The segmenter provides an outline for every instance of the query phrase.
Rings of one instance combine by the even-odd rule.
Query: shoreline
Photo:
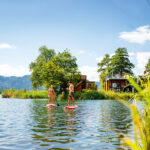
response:
[[[107,92],[103,90],[98,91],[92,90],[85,90],[82,92],[75,92],[74,94],[74,98],[77,100],[95,100],[101,99],[103,100],[107,99],[120,100],[128,100],[133,99],[136,93],[118,92],[111,91],[107,91]],[[48,91],[27,91],[24,89],[18,90],[12,89],[8,89],[10,90],[6,90],[1,93],[1,97],[4,98],[13,98],[30,99],[48,99]],[[59,94],[57,95],[57,99],[61,100],[66,99],[68,99],[68,94],[66,93],[62,93],[64,94]]]

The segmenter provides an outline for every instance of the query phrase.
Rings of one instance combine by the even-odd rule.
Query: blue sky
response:
[[[98,80],[97,67],[97,63],[106,53],[113,54],[118,47],[123,47],[127,48],[131,60],[135,65],[134,73],[138,74],[142,74],[144,70],[144,67],[150,57],[150,0],[128,0],[124,1],[120,0],[41,0],[1,0],[0,5],[0,75],[10,76],[12,75],[21,76],[29,73],[29,64],[36,59],[39,54],[38,49],[40,46],[45,45],[49,48],[55,49],[57,51],[62,51],[67,48],[77,58],[77,62],[82,74],[86,74],[88,79],[96,81]]]

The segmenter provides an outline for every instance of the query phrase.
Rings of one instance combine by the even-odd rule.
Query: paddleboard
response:
[[[73,106],[65,106],[64,109],[75,109],[79,106],[75,105]]]
[[[54,104],[47,104],[46,107],[56,107],[56,105]]]

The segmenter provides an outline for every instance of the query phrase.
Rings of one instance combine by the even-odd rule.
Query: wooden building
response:
[[[126,85],[127,87],[127,79],[125,78],[107,78],[105,85],[105,89],[106,91],[110,90],[119,91],[123,91],[123,89]]]
[[[93,87],[96,87],[97,90],[97,84],[96,86],[95,82],[89,81],[87,80],[86,75],[81,75],[80,79],[79,79],[77,84],[75,88],[75,91],[80,92],[82,92],[83,89],[87,89],[88,90],[93,89]]]
[[[107,78],[106,82],[105,83],[105,90],[107,91],[111,90],[121,92],[121,91],[128,92],[135,92],[135,88],[131,85],[129,83],[127,79],[123,77],[114,77],[110,78]]]

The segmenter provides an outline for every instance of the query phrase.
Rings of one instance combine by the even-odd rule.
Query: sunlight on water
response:
[[[77,101],[78,108],[75,110],[65,110],[63,109],[67,102],[65,101],[61,101],[59,106],[55,108],[46,108],[47,100],[36,100],[8,99],[4,99],[0,98],[0,117],[1,115],[0,124],[0,149],[12,149],[16,150],[25,149],[71,149],[75,150],[77,149],[94,150],[99,149],[104,150],[104,149],[108,150],[123,149],[121,145],[120,135],[123,133],[129,135],[133,133],[132,126],[131,115],[129,110],[122,104],[117,101],[109,100],[95,100]],[[126,126],[128,123],[128,129]]]

